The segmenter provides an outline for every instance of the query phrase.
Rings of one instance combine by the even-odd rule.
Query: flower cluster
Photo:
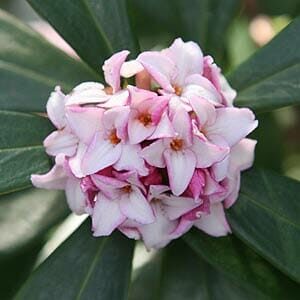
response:
[[[231,232],[223,210],[229,207],[237,200],[240,183],[240,172],[252,166],[256,141],[244,138],[258,126],[254,115],[249,109],[233,107],[233,101],[236,95],[235,91],[231,88],[210,56],[204,56],[197,44],[176,39],[170,47],[161,51],[150,51],[141,53],[135,60],[126,61],[129,51],[122,51],[115,54],[104,63],[103,69],[107,86],[93,82],[86,82],[75,87],[71,93],[66,96],[58,86],[47,101],[47,115],[57,129],[45,139],[44,145],[48,154],[55,157],[55,166],[45,175],[32,175],[32,182],[36,187],[51,189],[64,189],[70,209],[78,214],[88,213],[92,219],[92,229],[95,236],[107,236],[117,229],[130,238],[142,239],[148,249],[163,247],[173,239],[177,238],[194,226],[213,236],[222,236]],[[126,84],[129,77],[135,77],[136,86]]]

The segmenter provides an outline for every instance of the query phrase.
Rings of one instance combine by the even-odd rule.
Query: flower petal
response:
[[[166,112],[164,112],[159,122],[156,127],[155,131],[153,133],[148,139],[156,139],[169,137],[173,137],[175,136],[175,132],[171,122]]]
[[[48,135],[43,144],[46,149],[46,152],[50,155],[55,156],[59,154],[63,154],[67,156],[73,156],[75,153],[77,148],[78,140],[76,136],[69,132],[65,129],[57,131],[55,131]]]
[[[166,246],[172,239],[171,234],[175,229],[177,225],[178,221],[171,221],[165,216],[162,208],[159,203],[153,203],[152,206],[155,216],[155,222],[151,224],[139,226],[139,230],[141,234],[146,247],[148,250],[153,249],[158,249]]]
[[[129,184],[127,183],[119,180],[115,178],[101,175],[97,174],[94,174],[90,176],[92,181],[99,190],[107,197],[111,199],[116,199],[120,197],[121,195],[121,188]]]
[[[193,175],[196,165],[196,159],[195,155],[191,150],[187,149],[183,151],[174,151],[170,149],[166,149],[163,154],[164,158],[165,158],[168,174],[171,189],[173,193],[177,196],[183,193],[186,189]]]
[[[192,107],[197,117],[200,127],[200,128],[208,124],[212,124],[215,122],[216,118],[216,110],[214,106],[209,102],[202,98],[193,96],[189,100]]]
[[[242,139],[239,143],[232,147],[230,154],[230,172],[232,173],[236,171],[242,171],[247,169],[251,167],[253,163],[254,159],[254,152],[257,141],[251,139],[245,138],[246,139]]]
[[[104,140],[100,137],[98,133],[97,133],[94,138],[92,142],[89,146],[83,158],[81,168],[82,168],[82,172],[86,175],[92,174],[114,164],[120,158],[122,151],[122,146],[120,143],[116,145],[111,144],[109,140]]]
[[[164,144],[162,140],[157,140],[148,146],[144,148],[143,149],[140,154],[146,161],[146,162],[152,166],[158,167],[159,168],[163,168],[166,166],[165,163],[163,155],[165,148]]]
[[[183,139],[185,142],[185,146],[190,146],[192,143],[192,125],[190,117],[187,111],[180,107],[181,108],[177,108],[172,120],[172,124],[175,131],[179,138]]]
[[[66,108],[66,117],[73,133],[83,142],[87,144],[90,143],[94,135],[101,125],[101,121],[104,111],[103,109],[96,107],[86,107],[74,106],[70,106]]]
[[[76,177],[81,178],[85,176],[85,175],[82,170],[81,163],[82,165],[82,160],[85,154],[87,149],[87,145],[83,143],[80,142],[78,145],[77,151],[75,156],[69,158],[69,166],[71,170],[71,171]]]
[[[227,106],[232,106],[233,104],[234,99],[236,98],[237,92],[233,89],[232,88],[229,84],[225,77],[221,74],[220,73],[220,77],[221,91],[225,100],[226,107]]]
[[[54,92],[52,92],[46,106],[47,112],[48,117],[55,126],[56,128],[61,129],[65,126],[66,122],[65,117],[65,96],[61,91],[60,87],[56,86]]]
[[[120,210],[118,202],[119,201],[107,199],[102,193],[99,193],[95,205],[93,212],[92,219],[92,223],[94,234],[94,236],[107,236],[111,234],[116,228],[126,220],[126,218]]]
[[[208,137],[211,135],[221,136],[225,139],[229,146],[232,146],[246,136],[251,132],[257,127],[258,123],[252,111],[246,108],[237,108],[229,107],[227,108],[219,108],[217,111],[217,115],[216,122],[212,125],[206,127],[206,133]]]
[[[194,96],[202,98],[216,106],[220,106],[222,103],[222,98],[220,94],[214,86],[209,80],[202,76],[198,74],[195,74],[188,77],[185,82],[186,85],[182,93],[182,97],[190,98]]]
[[[124,62],[121,67],[120,72],[121,76],[127,78],[131,77],[144,70],[143,66],[136,60],[129,60],[131,61]]]
[[[183,85],[186,77],[192,74],[202,74],[203,70],[203,56],[202,52],[200,48],[196,43],[192,42],[183,42],[182,38],[177,38],[170,47],[161,52],[165,55],[176,64],[176,75],[174,79],[174,83],[178,84],[179,86]]]
[[[36,174],[31,175],[31,181],[34,186],[38,188],[49,189],[54,189],[61,190],[65,189],[66,183],[68,178],[63,166],[55,164],[52,168],[48,173],[42,175]]]
[[[157,83],[164,89],[170,92],[174,92],[171,82],[171,78],[175,71],[175,65],[173,61],[161,53],[154,51],[147,51],[142,53],[138,56],[137,61],[141,63],[143,66]]]
[[[114,93],[120,90],[120,74],[121,68],[126,59],[129,54],[129,51],[125,50],[114,54],[110,58],[105,61],[103,66],[102,68],[104,72],[105,81],[113,88]]]
[[[200,169],[196,169],[191,180],[189,184],[188,189],[192,195],[194,200],[197,202],[199,201],[199,198],[202,193],[206,183],[205,182],[205,173]]]
[[[178,238],[184,234],[191,229],[194,224],[194,222],[184,218],[180,218],[180,221],[179,221],[177,226],[174,231],[173,231],[171,235],[172,239],[174,239]]]
[[[126,90],[120,90],[109,97],[106,102],[101,103],[96,106],[98,106],[104,108],[111,108],[119,106],[124,106],[128,104],[129,96],[129,92]]]
[[[86,202],[85,201],[85,195],[82,191],[80,185],[80,180],[76,178],[69,177],[66,183],[66,185],[65,189],[67,202],[70,208],[75,214],[80,215],[85,213]]]
[[[164,208],[165,213],[171,221],[177,219],[191,210],[198,206],[199,206],[199,202],[197,203],[195,202],[193,198],[187,197],[178,197],[171,195],[170,196],[166,195],[162,195],[158,198],[162,201]]]
[[[139,145],[123,145],[122,148],[122,153],[118,161],[114,164],[114,168],[119,171],[123,171],[125,170],[132,171],[136,171],[140,176],[144,176],[148,175],[149,171],[146,167],[145,164],[144,159],[140,156],[141,146]]]
[[[129,218],[130,219],[142,224],[149,224],[154,222],[155,220],[154,215],[152,209],[150,205],[142,193],[137,187],[133,186],[131,186],[132,190],[131,192],[123,194],[120,200],[120,208],[123,214]]]
[[[197,168],[206,168],[211,166],[211,165],[224,159],[229,152],[229,148],[227,147],[223,147],[217,146],[207,141],[204,141],[199,138],[195,136],[194,135],[194,139],[192,148],[191,148],[195,155],[197,159],[197,165],[196,163]]]
[[[240,188],[240,172],[236,172],[235,174],[230,175],[224,180],[223,185],[224,183],[226,190],[227,188],[227,193],[224,198],[225,198],[224,203],[225,208],[229,208],[230,207],[234,204],[238,197]]]
[[[101,103],[107,101],[109,97],[110,96],[106,94],[104,90],[104,86],[100,83],[94,82],[84,82],[79,85],[73,89],[73,91],[67,96],[66,97],[66,105],[78,105],[96,103]]]
[[[118,228],[124,235],[131,239],[138,240],[141,238],[141,235],[137,227],[141,224],[131,220],[126,219]]]
[[[206,215],[202,215],[199,220],[195,221],[194,226],[195,226],[210,235],[218,237],[228,235],[226,234],[231,233],[231,231],[229,225],[227,222],[224,211],[223,204],[221,203],[215,203],[217,204],[212,204],[210,207],[210,214]]]
[[[138,119],[138,112],[134,110],[132,110],[128,121],[128,132],[129,140],[131,144],[137,144],[143,141],[153,134],[152,133],[155,131],[155,126],[151,124],[145,125]]]
[[[127,126],[130,110],[131,109],[127,106],[123,106],[125,107],[115,107],[108,110],[103,114],[103,124],[106,130],[109,131],[116,129],[117,133],[117,136],[123,140],[127,138]]]

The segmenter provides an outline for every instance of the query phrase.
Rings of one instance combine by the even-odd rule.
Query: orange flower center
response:
[[[131,185],[127,185],[123,187],[122,190],[122,191],[126,193],[130,193],[132,190],[132,189]]]
[[[181,96],[183,90],[182,87],[175,85],[173,87],[175,91],[175,93],[177,96]]]
[[[112,130],[109,136],[109,141],[110,139],[111,144],[116,145],[119,143],[120,143],[121,139],[118,138],[116,131],[116,129],[115,129],[113,130]]]
[[[151,116],[149,113],[143,113],[145,114],[141,114],[138,119],[141,123],[145,126],[149,125],[152,121]]]
[[[174,139],[170,142],[170,146],[172,150],[176,151],[180,151],[183,147],[183,140],[181,139]]]
[[[112,95],[113,93],[113,88],[110,86],[108,86],[104,88],[105,93],[109,95]]]

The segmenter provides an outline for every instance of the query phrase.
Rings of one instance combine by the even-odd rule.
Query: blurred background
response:
[[[198,15],[202,5],[211,5],[212,9],[217,1],[176,0],[171,7],[168,3],[172,1],[154,0],[143,1],[135,0],[128,0],[128,4],[134,8],[132,17],[134,29],[138,36],[142,49],[159,49],[168,45],[176,37],[180,36],[186,40],[190,39],[189,32],[182,30],[181,24],[185,23],[185,28],[192,27],[199,37],[200,44],[205,54],[207,49],[221,67],[224,73],[228,73],[245,60],[261,47],[265,45],[295,17],[300,13],[300,0],[246,0],[240,1],[228,0],[235,8],[235,16],[227,16],[225,11],[222,20],[211,20],[205,28],[201,27],[201,22],[195,25],[194,20],[200,18],[210,18],[210,13]],[[300,180],[300,107],[289,107],[269,113],[262,113],[257,116],[261,124],[252,136],[258,140],[255,164],[284,174],[290,177]],[[9,12],[41,33],[45,38],[72,56],[77,57],[76,53],[63,41],[50,25],[43,21],[32,9],[25,0],[0,0],[0,8]],[[68,236],[78,227],[85,218],[71,215],[60,225],[51,232],[51,238],[42,249],[37,256],[26,256],[26,249],[23,255],[27,260],[28,266],[32,265],[32,260],[36,260],[35,265],[40,263]],[[0,299],[4,299],[7,295],[11,294],[10,285],[12,280],[22,280],[17,267],[7,272],[4,280],[1,276],[0,291]],[[215,29],[213,24],[217,21],[223,22],[229,25],[226,36],[213,35],[219,37],[212,40],[208,32]],[[149,254],[139,245],[134,262],[135,268],[143,264],[153,253]],[[183,4],[188,2],[192,5],[199,3],[192,16],[181,13],[179,18],[177,13],[178,9],[183,9]],[[12,262],[0,263],[1,270],[9,267]],[[220,52],[217,47],[221,44],[225,46],[224,51]],[[40,245],[36,245],[36,249],[40,249]],[[217,5],[214,9],[221,9]]]

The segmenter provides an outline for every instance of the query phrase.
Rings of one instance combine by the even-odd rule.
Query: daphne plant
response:
[[[0,276],[7,280],[1,299],[52,299],[208,299],[208,293],[215,299],[297,299],[300,291],[300,264],[298,258],[300,248],[299,197],[300,185],[297,181],[264,169],[266,158],[261,150],[254,155],[257,139],[271,153],[276,147],[260,113],[299,103],[299,18],[295,20],[273,40],[226,77],[216,62],[226,69],[225,33],[239,1],[218,1],[204,8],[202,1],[162,1],[161,6],[155,1],[102,1],[28,0],[34,9],[50,23],[72,47],[81,59],[72,58],[46,42],[41,36],[6,13],[0,12],[0,128],[1,200]],[[71,212],[91,216],[32,273],[31,268],[51,229]],[[149,14],[162,24],[158,32],[168,32],[170,36],[163,36],[159,50],[141,51],[138,41],[157,32],[155,27],[141,32]],[[131,274],[134,245],[141,241],[153,255],[147,263]],[[147,12],[143,21],[134,11]],[[138,22],[138,40],[132,30]],[[197,21],[191,25],[187,15],[195,17]],[[213,27],[206,35],[202,29],[209,25]],[[172,21],[171,12],[175,9],[178,18]],[[18,272],[18,281],[9,277]],[[254,112],[261,120],[259,128]],[[152,13],[154,7],[162,13]],[[166,39],[173,41],[167,46]]]
[[[55,157],[55,165],[46,175],[32,175],[31,180],[35,187],[53,189],[65,189],[67,200],[71,209],[78,214],[87,213],[91,215],[94,236],[108,236],[117,228],[129,238],[142,239],[148,249],[165,247],[171,240],[181,236],[194,226],[213,236],[223,236],[231,232],[224,213],[224,207],[229,208],[235,201],[238,195],[241,171],[252,166],[256,141],[244,138],[257,126],[254,115],[249,109],[232,107],[235,94],[210,56],[203,57],[202,51],[197,44],[176,39],[170,47],[159,52],[151,51],[141,53],[136,60],[125,62],[129,52],[125,50],[115,54],[104,63],[103,68],[106,87],[100,83],[88,82],[79,84],[69,95],[64,95],[58,86],[47,102],[47,115],[57,129],[45,139],[44,144],[47,153]],[[137,83],[143,87],[127,85],[121,90],[122,74],[140,77],[142,72],[144,78]],[[156,92],[152,91],[154,83]]]

